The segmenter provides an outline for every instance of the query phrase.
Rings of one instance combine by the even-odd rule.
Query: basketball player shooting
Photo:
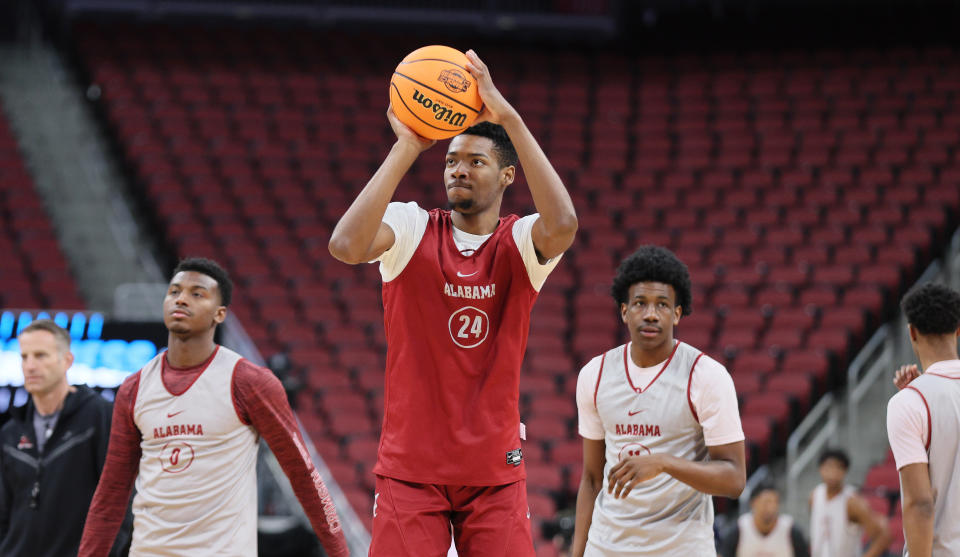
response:
[[[450,210],[424,210],[415,203],[390,203],[401,179],[419,155],[435,143],[416,135],[389,110],[387,116],[397,138],[387,157],[336,226],[328,246],[335,258],[351,264],[378,261],[382,278],[387,352],[384,417],[377,464],[371,556],[446,556],[452,535],[460,556],[533,556],[518,410],[520,370],[529,327],[530,312],[540,288],[574,238],[578,224],[572,202],[555,170],[518,114],[495,87],[486,65],[470,50],[467,69],[477,82],[485,107],[478,120],[482,121],[450,140],[444,159],[443,181]],[[500,217],[501,198],[516,176],[518,162],[522,164],[538,214]]]
[[[306,450],[283,387],[270,370],[256,366],[230,350],[214,343],[215,329],[224,321],[232,294],[232,282],[223,268],[208,259],[185,259],[176,267],[163,302],[163,319],[168,331],[168,348],[123,382],[117,392],[104,470],[91,503],[80,546],[79,557],[106,557],[122,520],[135,479],[137,490],[133,503],[134,531],[131,556],[222,555],[257,557],[257,498],[256,463],[260,434],[277,457],[325,550],[330,557],[350,555],[334,505]]]
[[[644,246],[621,263],[611,289],[631,341],[592,359],[579,373],[576,396],[583,447],[583,470],[577,501],[572,556],[615,557],[714,555],[712,494],[737,498],[745,486],[744,439],[733,381],[724,366],[692,346],[674,339],[674,328],[692,309],[691,280],[686,266],[664,247]]]

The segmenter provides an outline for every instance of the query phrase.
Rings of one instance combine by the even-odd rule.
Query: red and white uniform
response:
[[[717,446],[745,440],[740,418],[735,387],[731,376],[724,366],[712,358],[705,357],[698,360],[694,368],[688,389],[689,403],[695,411],[703,431],[704,441],[707,446]],[[576,396],[578,411],[579,434],[583,437],[596,440],[604,439],[605,430],[599,414],[594,403],[594,399],[602,358],[598,355],[582,368],[578,377]],[[650,367],[642,368],[636,365],[631,358],[627,358],[627,368],[632,385],[649,387],[663,368],[663,362]]]
[[[259,437],[251,426],[242,423],[237,415],[230,395],[233,370],[241,358],[234,352],[220,348],[207,368],[184,393],[171,393],[161,379],[163,355],[156,357],[141,370],[140,383],[134,408],[134,422],[142,434],[140,472],[137,477],[134,504],[134,534],[131,549],[137,555],[165,555],[204,548],[212,554],[257,555],[257,535],[256,447]]]
[[[887,418],[888,437],[898,469],[913,463],[927,463],[934,495],[934,535],[932,556],[939,557],[960,555],[960,488],[960,360],[943,360],[930,365],[923,374],[894,396],[888,403]]]
[[[384,220],[394,230],[397,243],[380,258],[388,349],[385,384],[385,409],[378,461],[373,471],[378,475],[417,483],[474,486],[502,485],[525,478],[523,463],[508,461],[508,453],[520,449],[519,376],[528,333],[530,312],[544,279],[559,258],[541,266],[537,260],[530,231],[538,215],[518,219],[515,215],[501,218],[496,230],[487,238],[465,234],[453,226],[450,212],[437,209],[427,212],[413,204],[391,203]]]
[[[736,551],[737,557],[795,557],[792,537],[793,521],[792,517],[785,515],[779,515],[773,529],[766,534],[762,534],[757,528],[753,513],[746,513],[738,518],[739,542]]]
[[[395,244],[380,257],[388,348],[385,387],[385,408],[378,461],[373,471],[377,474],[371,556],[442,556],[450,546],[451,530],[459,554],[489,557],[532,557],[533,549],[525,487],[525,471],[520,455],[519,376],[526,343],[531,308],[546,277],[559,261],[559,256],[540,265],[530,232],[539,215],[503,217],[492,234],[477,237],[454,228],[449,210],[424,211],[414,203],[390,203],[383,220],[395,232]]]
[[[847,508],[849,499],[857,494],[853,486],[845,485],[840,493],[831,498],[828,494],[827,486],[821,483],[814,488],[811,497],[810,541],[811,541],[811,557],[858,557],[862,554],[861,541],[864,532],[861,527],[849,519]]]
[[[664,555],[703,555],[714,551],[713,528],[714,517],[711,497],[666,474],[638,484],[627,498],[613,499],[607,492],[610,469],[623,459],[639,454],[666,454],[693,461],[709,461],[708,446],[737,442],[744,440],[732,380],[722,365],[686,343],[676,342],[669,358],[652,370],[637,367],[630,355],[631,343],[614,348],[595,358],[582,369],[578,381],[577,397],[581,436],[605,442],[603,485],[595,502],[585,555],[592,557],[640,557]],[[696,405],[690,390],[698,375],[704,375],[707,383],[713,387],[708,393],[700,391]]]
[[[79,557],[106,557],[126,509],[135,478],[138,490],[134,502],[134,537],[130,555],[183,555],[192,554],[257,555],[257,503],[255,467],[259,436],[263,436],[279,461],[325,549],[330,556],[346,557],[349,553],[333,503],[306,450],[281,383],[269,370],[252,364],[230,350],[219,346],[205,363],[193,368],[179,369],[168,365],[165,351],[122,383],[115,400],[110,442],[104,468],[84,528]]]

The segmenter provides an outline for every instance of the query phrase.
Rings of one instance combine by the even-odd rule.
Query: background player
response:
[[[323,545],[330,557],[348,556],[348,549],[332,501],[306,450],[281,382],[269,371],[214,343],[215,328],[224,321],[232,294],[232,281],[217,263],[206,259],[185,259],[176,267],[163,303],[163,318],[168,331],[168,348],[121,384],[115,401],[112,430],[104,472],[93,499],[78,554],[85,557],[107,555],[135,479],[137,491],[134,501],[134,532],[131,555],[257,555],[257,513],[256,464],[259,436],[263,436],[279,461]]]
[[[577,387],[579,430],[583,439],[583,474],[578,492],[573,556],[707,555],[714,551],[712,494],[737,498],[745,484],[744,440],[732,378],[721,364],[689,345],[674,340],[673,330],[683,316],[692,312],[691,283],[687,267],[666,248],[645,245],[621,263],[611,289],[631,341],[592,359],[580,372]]]
[[[904,530],[907,554],[915,556],[931,555],[941,557],[960,555],[960,416],[960,360],[958,356],[957,340],[960,335],[960,293],[939,284],[926,284],[913,289],[904,296],[900,306],[906,316],[912,346],[924,371],[918,378],[916,365],[901,367],[897,374],[898,386],[908,385],[889,401],[887,413],[887,428],[889,440],[900,475]]]
[[[413,203],[390,203],[398,184],[415,159],[434,143],[420,138],[387,111],[397,139],[383,163],[335,227],[328,247],[336,258],[349,263],[380,261],[388,348],[385,387],[385,409],[378,460],[371,555],[445,556],[452,534],[461,556],[533,555],[520,443],[519,376],[531,309],[542,284],[573,240],[578,225],[574,208],[560,178],[515,109],[497,92],[488,70],[473,51],[468,51],[468,71],[477,81],[485,108],[479,123],[451,140],[445,158],[444,182],[451,211],[425,211]],[[518,161],[522,164],[539,215],[499,217],[503,193],[515,178]]]
[[[719,553],[723,557],[806,557],[810,555],[809,548],[802,532],[790,516],[779,513],[780,493],[771,485],[760,484],[750,495],[750,512],[743,514],[739,518],[725,534]]]
[[[854,487],[844,484],[850,463],[848,455],[841,450],[827,450],[819,457],[819,472],[823,483],[815,487],[810,496],[811,520],[811,544],[813,557],[855,557],[861,555],[861,540],[865,532],[871,543],[864,553],[864,557],[877,557],[886,553],[891,541],[891,537],[886,519],[871,509],[865,499],[859,495]]]

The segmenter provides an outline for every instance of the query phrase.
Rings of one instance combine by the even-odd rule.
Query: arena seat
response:
[[[61,251],[49,216],[31,178],[0,103],[0,250],[4,255],[0,275],[0,307],[12,309],[85,309],[86,305],[80,296],[65,257]]]
[[[530,428],[530,466],[550,456],[570,474],[579,470],[573,397],[578,369],[596,355],[624,341],[625,334],[607,290],[618,262],[643,243],[666,245],[686,259],[694,279],[694,314],[681,320],[678,334],[729,367],[739,387],[752,467],[779,453],[793,420],[787,399],[802,413],[824,391],[842,385],[844,367],[960,221],[960,162],[953,155],[960,125],[954,48],[931,65],[892,64],[879,49],[673,55],[644,55],[618,66],[603,65],[603,79],[595,79],[595,63],[612,53],[490,43],[482,47],[503,91],[514,100],[569,188],[581,220],[577,241],[544,287],[534,313],[520,409]],[[171,253],[224,256],[240,287],[236,311],[262,352],[287,351],[318,399],[310,411],[333,414],[310,430],[346,444],[350,435],[375,435],[382,413],[382,360],[385,346],[375,265],[345,266],[329,258],[325,246],[333,226],[381,160],[393,137],[383,117],[386,78],[399,51],[417,46],[406,39],[291,31],[283,34],[254,29],[178,29],[176,42],[160,27],[129,28],[83,24],[74,31],[78,56],[92,82],[101,86],[103,112]],[[429,152],[411,168],[396,197],[431,207],[443,204],[438,171]],[[504,209],[525,214],[535,210],[521,175],[505,197]],[[19,299],[47,300],[20,270],[2,278]],[[5,202],[40,208],[25,188],[1,182]],[[580,478],[569,479],[549,491],[559,505],[572,496]],[[328,394],[353,390],[349,405],[327,407]],[[253,287],[267,283],[275,303],[260,303]],[[905,47],[898,57],[920,60],[927,52]],[[22,255],[14,268],[28,272],[36,262]],[[363,46],[350,53],[336,47],[344,39]],[[371,455],[364,453],[349,457],[358,467]],[[325,55],[303,57],[304,50]]]

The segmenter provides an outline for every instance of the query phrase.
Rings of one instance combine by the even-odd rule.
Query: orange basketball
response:
[[[468,60],[462,52],[446,46],[434,45],[417,49],[405,57],[396,68],[390,83],[390,99],[394,112],[401,121],[422,137],[430,139],[442,139],[452,137],[470,126],[481,112],[483,107],[475,79],[466,69]]]

